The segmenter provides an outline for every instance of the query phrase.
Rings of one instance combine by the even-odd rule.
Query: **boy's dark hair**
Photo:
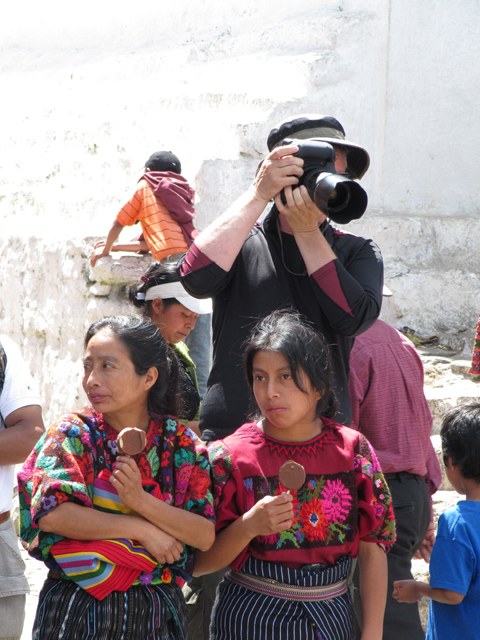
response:
[[[87,331],[84,342],[85,350],[93,335],[106,328],[125,345],[137,375],[145,375],[150,367],[155,367],[158,372],[157,380],[149,390],[148,395],[148,412],[153,415],[171,415],[176,416],[180,413],[178,388],[179,380],[179,366],[175,354],[154,324],[147,320],[136,317],[120,316],[111,316],[98,321],[92,324]]]
[[[459,467],[463,476],[467,479],[473,479],[480,483],[480,402],[459,405],[447,412],[443,419],[440,433],[442,440],[443,459],[446,465],[451,456],[454,465]]]
[[[285,358],[289,365],[294,383],[302,392],[308,393],[302,385],[299,372],[303,370],[316,390],[322,392],[322,396],[317,404],[316,413],[317,418],[323,416],[332,418],[337,410],[337,400],[332,387],[331,366],[328,350],[319,334],[296,312],[292,310],[277,310],[258,323],[253,330],[248,341],[244,357],[244,369],[251,396],[251,402],[256,417],[261,416],[253,391],[253,359],[258,351],[277,351]]]
[[[133,284],[128,286],[126,291],[128,300],[137,308],[141,309],[144,318],[149,318],[152,300],[138,299],[137,296],[138,293],[144,294],[153,286],[175,282],[179,280],[176,270],[176,263],[166,263],[154,262],[141,278],[142,282],[138,284]],[[179,302],[176,298],[169,298],[165,299],[161,298],[165,309],[171,305]]]

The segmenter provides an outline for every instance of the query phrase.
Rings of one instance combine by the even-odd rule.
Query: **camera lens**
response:
[[[328,200],[328,208],[329,212],[337,212],[342,210],[347,207],[350,202],[351,198],[351,191],[348,185],[344,183],[341,182],[337,183]]]

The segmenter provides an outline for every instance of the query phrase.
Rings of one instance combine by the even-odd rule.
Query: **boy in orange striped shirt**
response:
[[[177,156],[168,151],[160,151],[151,155],[145,165],[145,172],[139,181],[135,193],[118,214],[105,241],[97,242],[91,255],[90,263],[93,268],[98,259],[109,255],[111,251],[150,251],[156,261],[162,260],[168,257],[175,258],[186,252],[198,233],[193,226],[195,211],[193,205],[195,193],[181,173],[181,164]],[[143,239],[125,244],[114,244],[124,227],[137,223],[141,223]]]

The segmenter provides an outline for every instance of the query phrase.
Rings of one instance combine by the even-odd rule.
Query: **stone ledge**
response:
[[[100,285],[128,285],[140,280],[140,278],[145,272],[154,260],[151,254],[139,255],[118,252],[118,257],[108,256],[100,259],[93,268],[89,267],[88,275],[91,282]],[[91,291],[95,295],[109,295],[104,293],[99,293],[103,290],[98,286],[98,293]]]

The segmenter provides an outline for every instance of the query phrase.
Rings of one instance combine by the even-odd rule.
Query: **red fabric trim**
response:
[[[272,451],[287,456],[292,455],[292,450],[301,455],[313,455],[330,443],[334,440],[333,433],[337,430],[336,423],[326,418],[322,418],[324,427],[321,433],[311,441],[298,443],[298,442],[289,443],[276,440],[267,436],[259,430],[255,423],[251,423],[243,426],[248,426],[251,430],[251,434],[249,438],[250,442],[267,447]]]
[[[199,269],[208,266],[214,262],[209,258],[194,244],[190,248],[181,267],[180,271],[182,276]]]
[[[353,317],[353,314],[342,290],[336,268],[336,260],[333,260],[314,272],[312,275],[320,288],[344,311]]]

